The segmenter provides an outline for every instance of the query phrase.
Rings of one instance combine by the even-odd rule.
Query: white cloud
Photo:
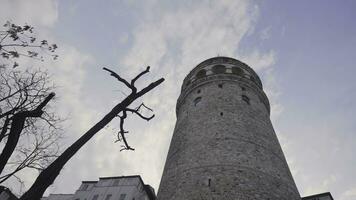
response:
[[[0,12],[0,22],[4,24],[7,20],[11,20],[14,23],[20,24],[21,25],[26,23],[32,25],[50,27],[54,25],[58,18],[58,4],[56,0],[35,0],[31,1],[13,0],[1,0],[0,5],[1,3]]]
[[[352,188],[348,190],[345,191],[342,195],[342,196],[347,197],[351,197],[356,198],[356,187]]]
[[[271,34],[271,27],[270,26],[264,29],[260,32],[260,39],[262,40],[266,40],[270,38]]]
[[[126,44],[127,43],[129,39],[129,35],[127,33],[123,33],[119,38],[118,42],[120,43],[118,44]]]
[[[316,185],[311,185],[307,187],[304,193],[305,193],[306,196],[316,194],[323,193],[329,190],[330,186],[337,181],[337,179],[335,175],[329,175],[329,176],[324,179],[325,180],[320,181],[320,184]]]

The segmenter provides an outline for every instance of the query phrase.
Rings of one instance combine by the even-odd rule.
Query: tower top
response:
[[[177,110],[179,109],[181,102],[190,91],[199,85],[209,82],[214,81],[221,81],[226,80],[233,81],[237,81],[245,83],[254,89],[262,97],[260,97],[269,112],[270,108],[268,99],[263,91],[263,87],[261,81],[259,77],[253,69],[246,64],[234,58],[221,56],[210,58],[202,62],[192,69],[189,73],[185,78],[182,85],[181,90],[181,94],[178,100],[177,105]]]
[[[216,56],[218,57],[213,57],[206,60],[197,65],[195,68],[193,68],[185,78],[183,82],[182,88],[182,92],[189,84],[200,78],[211,75],[220,74],[232,74],[245,77],[251,79],[260,89],[264,89],[263,88],[261,81],[259,77],[253,69],[246,64],[234,58],[221,56]]]

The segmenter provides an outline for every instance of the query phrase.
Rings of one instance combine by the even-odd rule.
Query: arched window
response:
[[[252,76],[250,76],[250,80],[254,82],[256,81],[254,77]]]
[[[188,86],[191,82],[191,80],[189,80],[186,82],[186,86]]]
[[[242,100],[248,104],[249,106],[250,104],[250,100],[246,95],[242,95]]]
[[[216,65],[212,67],[212,69],[213,73],[218,74],[227,72],[226,71],[226,67],[223,65]]]
[[[200,69],[196,75],[197,78],[201,78],[206,76],[206,70],[205,69],[201,69],[201,71]]]
[[[194,99],[194,106],[198,106],[196,105],[201,101],[202,97],[198,97]]]
[[[232,73],[240,76],[243,76],[244,72],[241,68],[237,67],[232,67]]]

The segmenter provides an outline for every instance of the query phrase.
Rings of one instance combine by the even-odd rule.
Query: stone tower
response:
[[[158,193],[158,200],[297,200],[301,199],[270,120],[270,107],[268,99],[264,93],[260,79],[254,71],[247,65],[235,59],[226,57],[215,57],[204,61],[194,68],[185,78],[176,107],[177,120]]]

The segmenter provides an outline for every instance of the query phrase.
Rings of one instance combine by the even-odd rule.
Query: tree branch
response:
[[[132,85],[126,81],[126,80],[121,77],[116,73],[113,71],[109,69],[104,67],[103,70],[110,72],[110,75],[114,77],[119,81],[125,84],[128,88],[133,89]]]
[[[120,121],[120,129],[119,133],[121,136],[122,141],[123,139],[124,144],[124,148],[119,151],[126,150],[135,150],[129,146],[125,136],[126,135],[124,134],[129,132],[125,131],[123,125],[124,127],[124,120],[126,119],[127,115],[126,111],[124,109],[122,117],[121,115],[120,117],[119,115]],[[118,136],[119,138],[121,137],[119,136]]]
[[[139,74],[133,79],[131,81],[131,86],[134,86],[135,83],[140,77],[149,72],[150,68],[150,66],[147,66],[146,70],[145,70]]]
[[[150,119],[154,118],[155,115],[154,114],[149,117],[146,117],[141,114],[138,109],[132,109],[129,108],[125,109],[125,110],[136,114],[143,119],[147,121],[152,120]]]

